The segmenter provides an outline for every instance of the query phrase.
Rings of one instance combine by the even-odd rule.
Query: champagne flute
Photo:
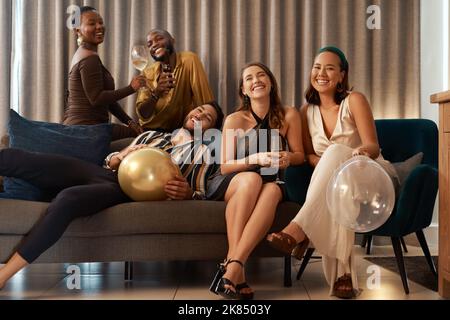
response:
[[[283,141],[278,132],[278,142],[275,147],[274,145],[273,147],[272,142],[270,145],[271,152],[281,152],[283,149]],[[285,169],[279,169],[279,167],[278,168],[278,170],[275,181],[273,181],[277,184],[285,184],[285,180],[284,182],[285,176]],[[277,166],[280,166],[279,165],[279,163],[277,161]]]
[[[149,54],[146,46],[142,45],[134,45],[131,52],[131,58],[134,68],[135,68],[140,71],[140,74],[143,75],[143,70],[147,67],[149,60]],[[142,87],[137,90],[140,91],[143,89]]]
[[[140,71],[141,74],[143,74],[143,70],[147,67],[149,60],[149,55],[146,46],[142,45],[134,45],[132,49],[131,54],[131,58],[133,65],[136,69]]]

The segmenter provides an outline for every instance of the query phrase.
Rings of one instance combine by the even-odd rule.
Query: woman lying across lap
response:
[[[267,239],[271,245],[287,254],[292,254],[301,260],[310,240],[318,252],[323,255],[323,268],[326,279],[330,285],[330,293],[342,298],[353,298],[358,292],[356,273],[353,264],[354,260],[352,252],[354,241],[354,232],[336,223],[329,213],[326,202],[326,187],[335,170],[344,162],[353,156],[362,155],[375,159],[388,173],[391,177],[395,177],[395,170],[390,163],[381,157],[373,116],[368,102],[363,94],[349,91],[348,77],[349,67],[346,57],[337,47],[325,47],[320,50],[314,61],[310,77],[310,86],[306,93],[307,104],[301,108],[301,114],[303,131],[302,136],[308,163],[315,168],[310,183],[305,202],[297,215],[283,231],[269,235]]]
[[[284,108],[280,100],[276,79],[270,70],[262,63],[251,63],[243,68],[239,86],[239,92],[241,103],[236,112],[227,117],[223,129],[221,167],[208,181],[207,194],[210,200],[226,200],[226,217],[228,244],[228,252],[224,263],[219,266],[218,272],[209,290],[228,299],[253,299],[253,290],[246,284],[244,266],[248,257],[259,242],[264,238],[273,222],[277,206],[284,196],[283,184],[276,178],[282,177],[282,171],[289,166],[303,163],[305,159],[301,139],[301,125],[300,116],[295,108]],[[281,150],[274,151],[274,140],[270,139],[271,133],[275,135],[276,140],[281,142]],[[268,145],[265,151],[257,148],[262,144]],[[247,135],[236,137],[235,133],[240,131]],[[267,129],[267,135],[260,134]],[[244,143],[247,136],[248,143]]]

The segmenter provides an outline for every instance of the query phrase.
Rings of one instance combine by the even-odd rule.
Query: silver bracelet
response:
[[[111,153],[105,158],[104,163],[104,168],[111,170],[113,170],[109,165],[112,158],[112,157],[117,155],[121,152],[115,152]]]

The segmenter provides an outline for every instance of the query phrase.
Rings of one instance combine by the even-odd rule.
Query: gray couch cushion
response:
[[[203,201],[156,201],[154,202],[134,202],[118,205],[107,209],[95,215],[77,219],[71,223],[64,236],[79,237],[90,237],[124,235],[153,234],[225,234],[226,230],[224,214],[225,202]],[[1,208],[0,215],[0,234],[13,235],[23,235],[28,233],[32,227],[45,212],[48,204],[44,203],[1,199],[0,204]],[[283,202],[278,207],[273,230],[279,231],[295,216],[300,208],[298,204],[291,202]]]
[[[49,205],[46,203],[11,199],[0,199],[0,235],[22,235],[27,233],[41,216],[42,216]]]

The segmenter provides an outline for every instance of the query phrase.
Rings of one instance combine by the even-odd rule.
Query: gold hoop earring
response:
[[[83,43],[83,39],[81,35],[78,35],[77,42],[78,46],[81,46]]]

